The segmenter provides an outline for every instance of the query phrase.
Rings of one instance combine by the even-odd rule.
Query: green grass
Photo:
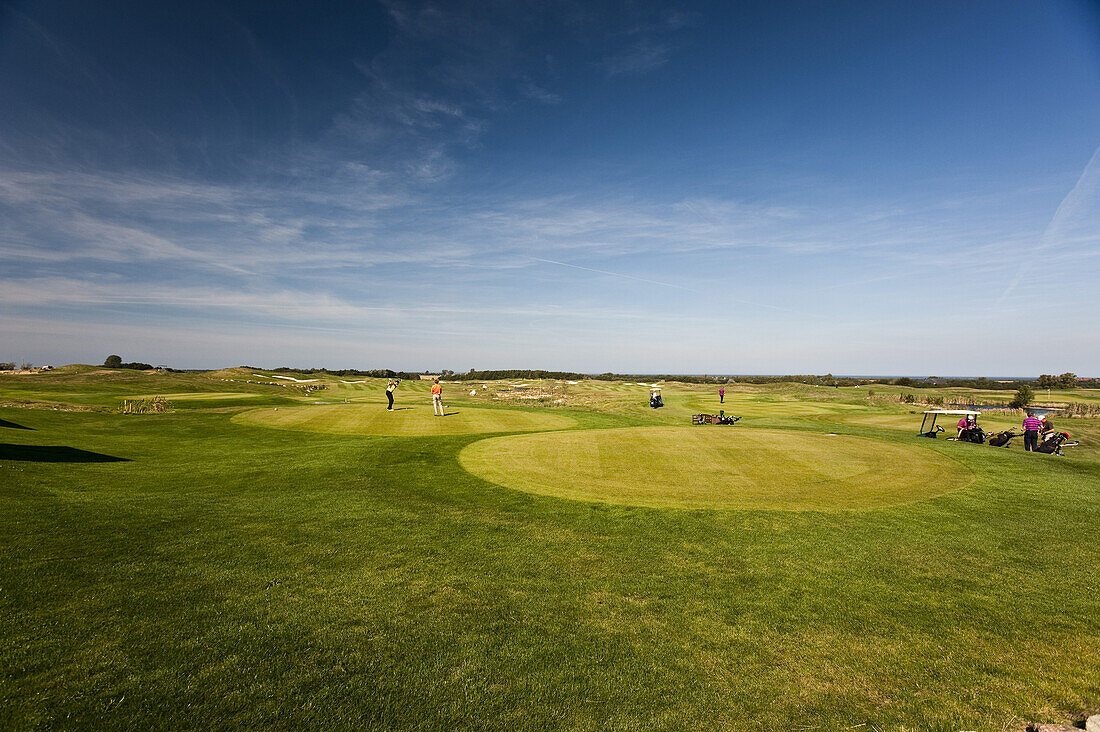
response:
[[[917,438],[903,427],[914,417],[899,406],[837,405],[803,388],[739,390],[730,411],[759,408],[735,427],[695,427],[701,439],[771,430],[797,442],[824,441],[827,430],[881,446],[900,468],[933,455],[974,475],[971,485],[920,501],[863,511],[662,509],[575,500],[508,489],[463,470],[459,455],[483,435],[380,436],[278,429],[233,420],[252,403],[143,415],[0,407],[0,729],[288,728],[341,729],[742,729],[1013,730],[1025,720],[1071,720],[1100,711],[1099,464],[1093,441],[1062,458]],[[79,373],[22,382],[0,377],[0,402],[33,391],[57,404],[116,405],[119,394],[253,391],[280,408],[347,399],[375,411],[385,382],[340,386],[298,399],[285,388],[253,384],[235,370],[226,375],[167,377]],[[648,410],[642,388],[585,384],[581,403],[528,413],[573,420],[565,434],[592,439],[621,428],[684,425],[692,410],[717,412],[717,397],[703,387],[665,385],[666,410]],[[493,411],[495,404],[448,385],[454,408]],[[397,405],[426,399],[426,386],[403,384]],[[1067,430],[1094,436],[1097,421],[1072,420]],[[896,427],[856,419],[867,415],[901,420]],[[793,469],[778,455],[775,474]]]
[[[147,394],[127,395],[122,398],[127,399],[149,399],[158,396],[163,396],[170,397],[172,401],[205,401],[231,399],[249,399],[261,396],[255,393],[243,392],[173,392],[168,395],[160,394]]]
[[[459,407],[447,406],[445,416],[441,417],[433,415],[433,407],[427,404],[396,404],[392,412],[386,409],[384,403],[367,405],[359,404],[322,405],[264,409],[245,412],[233,418],[235,422],[283,429],[350,434],[401,436],[425,436],[560,429],[573,426],[577,423],[567,416],[507,409],[490,409],[465,406]]]
[[[579,500],[659,508],[818,510],[878,508],[926,499],[969,485],[973,476],[961,464],[930,450],[855,437],[760,430],[740,430],[726,426],[689,426],[558,432],[494,438],[473,443],[460,453],[460,462],[469,472],[501,485],[535,493]]]

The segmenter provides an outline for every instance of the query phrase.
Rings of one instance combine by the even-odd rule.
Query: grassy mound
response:
[[[574,426],[576,422],[571,418],[560,415],[501,409],[487,409],[463,406],[448,408],[446,417],[434,417],[430,405],[398,406],[390,413],[383,405],[339,404],[335,405],[316,405],[274,409],[253,410],[235,416],[232,421],[282,429],[329,433],[398,436],[424,436],[562,429]]]
[[[724,428],[658,427],[555,433],[494,438],[472,443],[459,456],[467,470],[494,483],[529,492],[580,500],[649,507],[805,510],[866,509],[915,502],[967,486],[972,476],[962,465],[931,451],[861,438],[808,433]]]

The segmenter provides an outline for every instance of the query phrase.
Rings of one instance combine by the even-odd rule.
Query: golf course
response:
[[[1079,723],[1100,709],[1100,417],[1060,417],[1056,425],[1081,443],[1056,456],[1024,452],[1022,437],[1001,448],[953,441],[954,421],[934,440],[918,435],[926,405],[903,397],[948,397],[977,404],[1007,400],[1005,392],[892,386],[821,388],[802,383],[726,384],[723,404],[714,385],[661,382],[665,407],[649,408],[649,384],[599,380],[442,382],[446,416],[434,417],[428,381],[401,381],[388,412],[385,379],[271,372],[243,367],[198,373],[74,366],[0,377],[0,729],[149,729],[546,730],[1023,730],[1032,722]],[[1019,427],[1023,412],[989,411],[979,419],[988,431]],[[1100,405],[1100,388],[1056,392],[1056,400]],[[741,416],[734,425],[692,424],[692,414]]]

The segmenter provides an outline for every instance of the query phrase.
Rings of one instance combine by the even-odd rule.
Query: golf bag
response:
[[[701,414],[692,415],[692,424],[697,425],[709,424],[712,425],[733,425],[743,417],[726,416],[723,411],[721,415]]]
[[[985,433],[980,427],[974,426],[962,430],[957,437],[958,441],[968,442],[976,444],[984,444],[986,435]]]
[[[1008,447],[1010,440],[1018,434],[1010,430],[1006,430],[1004,431],[990,435],[988,443],[990,446],[997,447]]]
[[[1069,447],[1078,445],[1078,442],[1068,443],[1069,434],[1065,432],[1056,432],[1046,439],[1037,447],[1036,452],[1044,454],[1052,454],[1063,455],[1062,447]]]

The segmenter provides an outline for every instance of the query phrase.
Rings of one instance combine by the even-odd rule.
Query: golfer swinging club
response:
[[[400,383],[399,379],[391,379],[388,383],[386,390],[386,394],[388,401],[388,406],[387,411],[393,411],[393,406],[394,400],[393,393],[399,384]]]
[[[431,390],[434,414],[436,416],[445,416],[445,409],[442,400],[442,388],[438,378],[435,378]]]

